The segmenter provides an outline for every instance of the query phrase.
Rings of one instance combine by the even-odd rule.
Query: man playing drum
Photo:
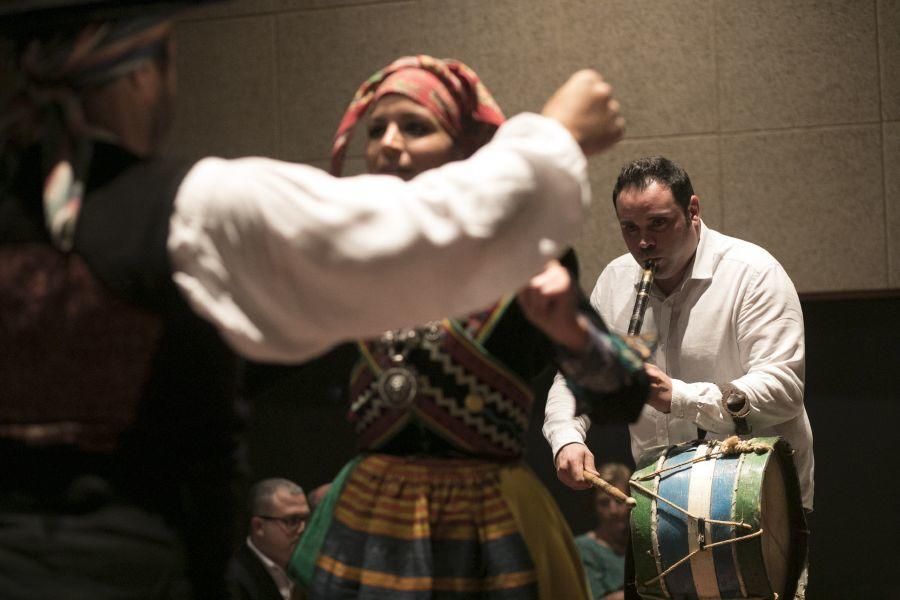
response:
[[[614,260],[603,270],[591,295],[591,303],[615,333],[624,334],[629,326],[637,286],[648,260],[656,268],[646,313],[644,333],[656,338],[655,354],[646,368],[651,381],[651,394],[638,421],[630,426],[632,452],[636,461],[650,448],[682,443],[696,438],[721,439],[731,436],[780,436],[792,446],[805,510],[813,508],[813,471],[812,432],[803,401],[805,354],[802,310],[793,284],[780,263],[761,247],[711,230],[700,218],[700,202],[684,169],[662,156],[634,160],[621,170],[613,192],[613,203],[629,253]],[[574,489],[588,488],[583,471],[594,470],[594,457],[583,442],[591,421],[585,416],[575,416],[574,399],[558,376],[548,396],[543,432],[553,450],[559,479]],[[804,572],[796,597],[803,598],[806,578]]]

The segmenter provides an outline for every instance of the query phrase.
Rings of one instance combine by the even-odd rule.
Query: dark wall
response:
[[[897,545],[898,471],[895,459],[900,399],[897,389],[900,359],[900,298],[870,300],[812,301],[804,303],[807,351],[806,403],[813,429],[816,464],[815,510],[812,517],[810,598],[897,598],[896,584],[890,580],[900,561],[900,550]]]
[[[806,403],[815,438],[816,470],[815,510],[812,521],[810,592],[811,599],[890,598],[889,573],[900,561],[897,543],[897,515],[895,449],[900,399],[897,389],[900,369],[900,298],[853,300],[812,300],[804,302],[807,350]],[[250,460],[255,476],[286,476],[309,488],[328,481],[353,454],[353,432],[344,420],[345,407],[337,389],[350,366],[352,351],[341,350],[300,368],[255,369],[256,417],[249,431]],[[536,417],[529,432],[527,460],[553,494],[576,534],[593,526],[586,492],[571,491],[556,480],[549,449],[540,432],[540,419]],[[599,462],[609,460],[630,463],[627,432],[624,428],[593,428],[587,441]],[[537,383],[536,416],[541,414],[550,376]]]

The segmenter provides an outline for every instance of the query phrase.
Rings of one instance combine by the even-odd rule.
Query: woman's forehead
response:
[[[421,104],[413,99],[399,93],[392,93],[383,96],[375,102],[372,108],[369,112],[369,118],[376,118],[389,116],[412,115],[426,116],[431,119],[435,118],[431,110]]]

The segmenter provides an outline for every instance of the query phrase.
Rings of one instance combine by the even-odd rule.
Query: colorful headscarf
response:
[[[80,93],[83,89],[102,84],[137,68],[150,58],[164,52],[171,30],[171,22],[163,17],[136,17],[131,19],[85,25],[73,35],[31,39],[22,49],[19,62],[19,85],[7,103],[0,124],[0,147],[5,161],[28,145],[40,143],[46,167],[43,195],[45,220],[55,246],[65,251],[71,250],[94,140],[111,137],[109,133],[98,130],[85,121]]]
[[[442,60],[425,55],[402,57],[368,78],[357,90],[340,123],[332,147],[331,173],[340,175],[353,130],[366,112],[378,99],[387,94],[399,94],[407,97],[427,108],[467,156],[486,143],[505,119],[500,108],[474,71],[460,61],[449,59]]]

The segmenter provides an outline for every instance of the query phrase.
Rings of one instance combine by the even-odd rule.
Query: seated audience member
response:
[[[594,600],[619,600],[624,598],[624,563],[628,537],[629,511],[627,506],[617,501],[597,488],[593,488],[593,506],[596,513],[597,524],[593,530],[576,537],[575,542],[581,556]],[[631,473],[629,468],[619,463],[606,463],[598,469],[599,476],[625,493],[629,493],[628,483]]]
[[[302,488],[288,479],[272,478],[260,481],[253,486],[250,493],[250,511],[249,532],[245,543],[238,550],[232,562],[229,573],[241,600],[295,600],[301,597],[286,573],[287,563],[304,530],[310,514],[309,504]]]

